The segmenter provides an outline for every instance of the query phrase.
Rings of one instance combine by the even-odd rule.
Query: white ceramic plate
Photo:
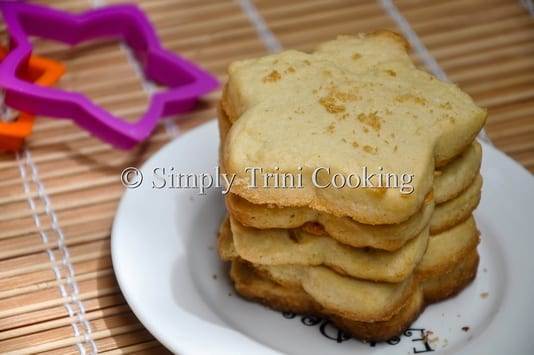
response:
[[[174,168],[175,172],[192,173],[213,172],[217,165],[218,139],[217,125],[213,122],[196,129],[164,147],[141,168],[145,180],[139,188],[126,190],[120,204],[113,227],[112,238],[113,263],[120,287],[134,312],[149,331],[171,351],[182,354],[270,354],[275,353],[304,354],[407,354],[436,350],[459,354],[534,354],[534,276],[534,236],[532,225],[534,221],[534,180],[529,172],[494,148],[485,145],[482,172],[484,179],[483,197],[476,216],[482,239],[479,249],[481,260],[476,280],[458,296],[428,308],[404,335],[387,343],[366,344],[346,337],[326,322],[314,318],[282,314],[242,299],[236,295],[227,276],[227,267],[219,261],[216,251],[216,232],[225,212],[222,195],[219,189],[209,189],[206,195],[199,195],[196,189],[153,189],[153,168]],[[427,343],[422,338],[423,331],[432,331]]]

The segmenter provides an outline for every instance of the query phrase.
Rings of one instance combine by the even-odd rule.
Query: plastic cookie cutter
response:
[[[31,134],[35,117],[32,114],[13,111],[3,104],[3,94],[0,90],[0,150],[14,151],[19,150],[27,136]],[[59,62],[41,57],[35,56],[31,56],[24,67],[20,69],[20,79],[42,86],[50,86],[57,82],[64,73],[65,69],[64,65]],[[5,48],[0,47],[0,65],[8,52]]]
[[[134,5],[119,5],[96,9],[77,15],[34,4],[0,0],[0,8],[10,35],[12,49],[0,67],[0,89],[5,90],[7,104],[15,109],[56,118],[71,118],[78,125],[94,135],[118,148],[129,149],[149,136],[160,118],[188,111],[193,108],[199,97],[217,88],[219,83],[213,76],[190,62],[163,48],[152,26],[143,12]],[[100,38],[115,38],[123,41],[129,46],[140,63],[146,78],[169,89],[152,94],[147,111],[136,123],[130,123],[113,115],[97,105],[80,93],[63,91],[58,89],[40,87],[20,79],[17,74],[33,51],[28,36],[33,36],[62,42],[71,45]]]

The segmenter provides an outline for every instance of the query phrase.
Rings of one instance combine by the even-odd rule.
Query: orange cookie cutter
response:
[[[18,116],[12,121],[7,121],[0,117],[0,150],[15,151],[19,150],[27,136],[31,134],[33,127],[35,116],[29,113],[20,112]],[[60,62],[39,56],[31,55],[27,64],[21,74],[21,78],[42,86],[50,86],[56,83],[65,72],[65,66]],[[0,62],[8,53],[7,49],[0,47]]]

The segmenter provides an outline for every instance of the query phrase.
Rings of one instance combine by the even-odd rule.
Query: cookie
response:
[[[410,61],[402,40],[387,31],[375,34],[344,37],[324,45],[313,54],[291,51],[256,59],[233,63],[229,69],[229,78],[221,106],[233,123],[227,134],[222,150],[222,164],[226,173],[237,174],[231,191],[255,204],[273,204],[279,206],[306,207],[338,216],[347,216],[365,224],[390,224],[403,222],[420,209],[426,196],[432,188],[435,168],[446,164],[468,147],[485,122],[486,111],[476,106],[470,97],[452,84],[443,82],[416,68]],[[412,192],[408,194],[398,188],[383,188],[321,187],[311,183],[316,167],[328,167],[332,174],[338,173],[345,176],[367,169],[376,174],[380,169],[397,176],[413,176],[411,183]],[[304,184],[303,188],[281,189],[267,183],[267,187],[249,188],[251,177],[247,167],[263,168],[263,172],[297,175],[301,173]],[[331,176],[319,177],[319,185],[324,185]]]
[[[437,205],[450,200],[461,194],[476,178],[479,174],[482,158],[482,150],[480,144],[475,140],[461,155],[440,169],[435,171],[434,176],[434,184],[433,193],[435,202]]]
[[[368,247],[390,251],[397,250],[420,233],[430,221],[434,208],[434,204],[431,193],[420,210],[404,222],[397,224],[371,225],[360,223],[348,217],[341,217],[321,212],[305,207],[282,207],[253,204],[238,195],[229,193],[225,198],[227,208],[232,217],[244,225],[260,229],[279,228],[289,229],[302,227],[312,234],[327,234],[341,243],[354,247]]]
[[[429,235],[427,226],[419,235],[412,239],[401,248],[393,252],[366,248],[354,248],[340,243],[326,235],[321,236],[313,235],[302,229],[269,229],[261,230],[243,226],[230,217],[231,231],[224,231],[231,234],[236,253],[243,259],[253,264],[270,266],[283,265],[318,266],[325,266],[336,271],[337,273],[366,280],[388,282],[400,282],[409,277],[426,252]]]
[[[477,207],[481,197],[482,179],[481,175],[477,175],[477,176],[471,185],[457,197],[436,206],[430,221],[430,230],[431,234],[436,234],[446,230],[460,223],[471,215],[474,209]]]
[[[402,333],[414,321],[427,305],[455,295],[467,286],[475,278],[479,259],[476,248],[478,241],[478,232],[472,216],[459,225],[430,239],[431,241],[424,258],[417,268],[410,289],[400,307],[388,308],[389,316],[381,320],[369,321],[370,317],[362,321],[361,313],[355,316],[353,307],[350,311],[338,308],[340,303],[347,305],[352,303],[341,301],[348,296],[351,301],[355,300],[361,305],[366,305],[370,298],[374,300],[374,296],[361,298],[361,294],[366,292],[368,287],[380,287],[378,283],[367,283],[367,287],[356,286],[352,289],[346,285],[341,287],[330,281],[329,277],[323,278],[319,284],[308,285],[308,289],[304,287],[301,279],[303,270],[289,267],[266,267],[248,262],[240,258],[233,246],[230,229],[227,223],[222,225],[219,237],[219,253],[224,260],[230,260],[232,264],[230,276],[238,293],[244,297],[263,304],[277,310],[305,314],[314,314],[328,317],[334,325],[356,338],[369,341],[380,341],[387,340]],[[320,297],[320,302],[309,289],[317,288],[316,293],[321,293],[326,288],[330,290],[328,301]],[[338,275],[339,282],[350,284],[351,278]]]
[[[234,218],[244,225],[261,229],[278,228],[294,228],[303,227],[311,233],[320,234],[327,234],[344,244],[356,247],[368,247],[392,251],[398,249],[417,234],[428,222],[433,211],[431,198],[435,202],[439,201],[441,210],[434,219],[432,230],[434,234],[446,229],[466,218],[478,204],[478,198],[472,194],[465,196],[445,206],[444,202],[454,199],[467,190],[470,185],[477,186],[481,159],[481,148],[479,143],[475,141],[461,155],[441,169],[435,172],[433,193],[428,196],[420,211],[411,216],[407,221],[398,224],[380,225],[372,225],[359,223],[348,217],[339,217],[304,207],[279,207],[275,205],[262,205],[254,204],[239,196],[231,193],[225,197],[227,208]],[[221,132],[229,128],[231,124],[221,111],[219,118]],[[469,192],[476,193],[472,188]]]
[[[430,237],[426,252],[415,271],[418,277],[424,279],[431,277],[443,275],[453,269],[473,251],[475,250],[479,242],[479,235],[474,218],[471,215],[467,220],[451,228],[436,235]]]
[[[385,321],[367,322],[356,321],[333,314],[309,297],[302,289],[285,287],[271,280],[255,270],[250,264],[239,260],[233,260],[230,275],[238,294],[246,298],[261,303],[269,307],[280,311],[304,314],[312,314],[321,315],[329,318],[335,326],[358,339],[366,341],[384,341],[400,334],[414,322],[424,307],[423,296],[420,288],[416,288],[405,304],[389,319]]]
[[[482,150],[479,142],[475,141],[457,157],[446,165],[440,168],[434,172],[434,178],[433,195],[435,203],[442,203],[456,197],[470,185],[479,173],[482,157]],[[224,142],[226,135],[232,124],[219,104],[217,117],[218,119],[220,136],[221,142]],[[283,228],[284,226],[257,226],[257,228]],[[296,226],[285,226],[287,228],[291,228]]]
[[[411,276],[399,283],[372,282],[341,275],[328,268],[320,266],[278,265],[256,265],[255,268],[270,279],[283,286],[290,288],[302,289],[313,301],[337,316],[354,320],[371,322],[388,320],[402,308],[416,289],[416,282]],[[231,233],[223,224],[219,236],[219,253],[222,259],[227,261],[242,260],[233,245]]]
[[[455,295],[461,291],[472,282],[476,275],[479,261],[479,256],[477,250],[475,249],[466,254],[464,259],[459,260],[457,264],[452,270],[448,270],[420,280],[420,283],[423,290],[425,302],[428,304],[437,302],[448,298]]]

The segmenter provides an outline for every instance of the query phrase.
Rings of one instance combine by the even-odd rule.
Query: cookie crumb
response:
[[[363,149],[366,153],[373,154],[377,154],[378,150],[378,148],[369,146],[370,145],[365,145],[364,144]]]
[[[433,333],[431,330],[428,330],[424,332],[423,337],[423,341],[425,342],[429,342],[429,337],[434,334]]]
[[[331,96],[343,103],[352,102],[359,100],[361,98],[354,92],[358,92],[357,91],[356,89],[352,89],[352,91],[348,91],[344,92],[339,90],[334,87],[333,87],[329,89],[329,96]]]
[[[272,72],[263,78],[263,82],[275,82],[281,79],[281,76],[279,72],[275,70],[272,71]]]
[[[437,336],[433,337],[429,336],[433,334],[434,333],[429,333],[431,334],[426,335],[426,339],[425,341],[430,344],[433,344],[439,341],[439,337]]]
[[[471,327],[465,326],[463,328],[462,326],[462,330],[465,332],[468,332],[470,328]]]
[[[447,103],[440,104],[440,108],[447,109],[449,110],[452,109],[452,106],[450,102],[445,102]]]
[[[425,98],[410,94],[406,94],[402,95],[399,95],[394,99],[398,102],[403,103],[407,101],[412,101],[417,104],[420,105],[425,106],[427,102],[427,100]]]
[[[482,299],[486,299],[489,295],[489,294],[488,292],[484,292],[480,294],[480,296]]]
[[[331,123],[326,129],[327,132],[331,134],[333,134],[335,132],[335,128],[336,128],[334,124],[335,123]]]
[[[333,113],[337,113],[344,112],[346,108],[342,105],[337,105],[336,102],[335,98],[331,96],[327,96],[320,99],[319,102],[328,112]]]
[[[376,111],[368,114],[360,113],[357,117],[357,119],[362,123],[370,127],[376,131],[379,131],[381,128],[381,120]]]

